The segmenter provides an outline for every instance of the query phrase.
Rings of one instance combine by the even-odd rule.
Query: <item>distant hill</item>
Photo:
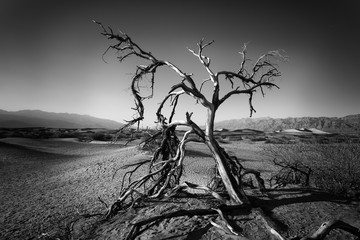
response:
[[[98,118],[87,115],[72,114],[66,113],[58,113],[48,112],[37,110],[6,111],[0,109],[0,128],[18,128],[35,127],[58,128],[98,128],[117,129],[124,124],[111,120]]]
[[[246,128],[264,131],[273,131],[287,129],[314,128],[325,131],[335,133],[360,133],[360,114],[355,115],[350,115],[343,117],[338,118],[336,117],[308,117],[286,118],[250,118],[227,120],[214,123],[217,129],[221,129],[223,128],[231,130],[238,129],[244,129]]]

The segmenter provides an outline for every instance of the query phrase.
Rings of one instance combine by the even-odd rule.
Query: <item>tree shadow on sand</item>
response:
[[[278,189],[270,189],[266,190],[266,197],[259,198],[258,196],[251,196],[249,197],[251,201],[254,208],[260,208],[270,221],[274,223],[278,228],[279,232],[286,232],[289,228],[274,212],[273,210],[278,207],[294,204],[308,203],[321,202],[329,202],[346,205],[350,204],[349,199],[344,197],[338,196],[316,189],[312,188],[298,188],[294,188]]]
[[[253,201],[254,205],[261,206],[259,207],[264,207],[269,210],[271,210],[277,207],[286,205],[299,203],[318,202],[324,201],[337,203],[342,204],[348,204],[350,200],[344,197],[338,196],[316,189],[312,188],[285,188],[287,189],[266,190],[267,198],[260,198],[254,197]]]

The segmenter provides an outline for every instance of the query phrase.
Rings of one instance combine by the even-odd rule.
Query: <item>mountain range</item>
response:
[[[248,118],[228,120],[217,122],[214,124],[217,129],[223,128],[231,130],[238,129],[246,129],[246,128],[264,131],[274,131],[286,129],[314,128],[325,131],[335,133],[359,133],[360,129],[360,113],[355,115],[350,115],[343,117],[300,117],[278,118],[272,118],[268,117],[264,118]]]
[[[58,128],[98,128],[117,129],[124,124],[111,120],[98,118],[87,115],[48,112],[37,110],[32,110],[10,111],[0,110],[0,128],[24,128],[35,127]]]
[[[333,133],[360,133],[360,114],[356,114],[343,117],[303,117],[273,118],[269,117],[263,118],[248,118],[228,120],[217,122],[215,124],[216,129],[226,129],[230,130],[241,129],[251,129],[270,132],[273,131],[288,129],[313,128]],[[116,129],[122,126],[124,124],[111,120],[98,118],[87,115],[48,112],[36,110],[6,111],[0,109],[0,128],[20,128],[35,127],[58,128],[99,128]]]

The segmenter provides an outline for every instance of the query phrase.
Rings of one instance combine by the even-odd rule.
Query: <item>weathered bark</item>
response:
[[[224,155],[222,150],[215,139],[213,134],[214,126],[215,114],[216,110],[214,109],[208,109],[208,115],[206,127],[205,132],[206,144],[210,150],[216,162],[217,167],[219,174],[222,179],[224,185],[229,195],[231,204],[248,204],[249,202],[248,198],[247,198],[245,193],[242,188],[242,187],[236,180],[232,174],[229,166]]]
[[[316,232],[308,236],[302,238],[299,240],[321,240],[325,238],[329,233],[331,230],[336,229],[341,229],[350,233],[356,236],[360,239],[360,229],[359,229],[348,224],[340,220],[332,220],[323,223]]]

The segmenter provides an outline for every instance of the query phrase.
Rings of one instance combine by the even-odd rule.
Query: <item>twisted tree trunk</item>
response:
[[[217,142],[214,137],[214,123],[216,110],[213,108],[209,108],[208,113],[206,126],[205,133],[206,144],[210,150],[215,161],[219,174],[228,193],[230,198],[230,204],[248,204],[249,201],[242,187],[236,180],[231,171],[230,167],[224,154],[222,149]]]

